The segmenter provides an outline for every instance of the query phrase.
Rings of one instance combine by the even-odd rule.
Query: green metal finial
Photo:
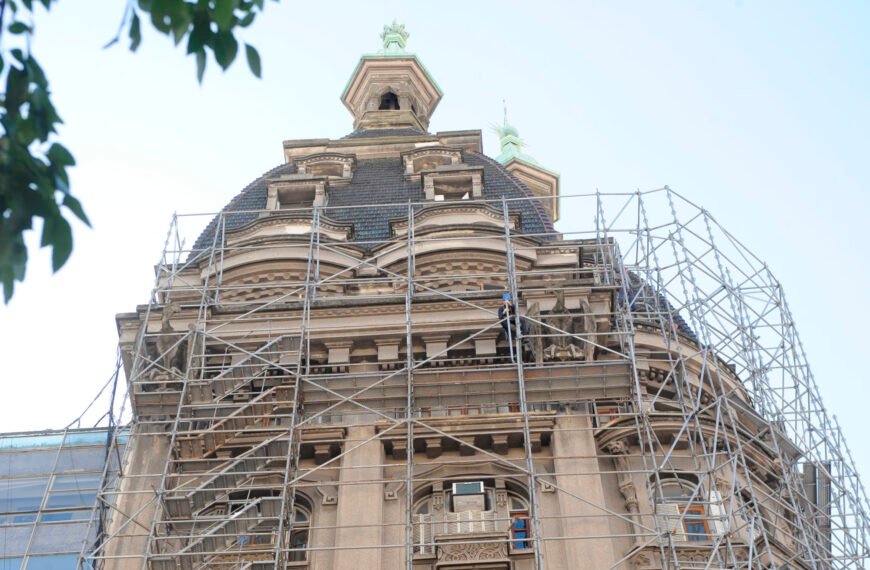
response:
[[[394,18],[392,25],[385,25],[380,36],[383,42],[383,49],[385,53],[390,53],[403,52],[410,34],[406,30],[404,24],[398,24]]]
[[[504,111],[503,125],[494,127],[499,139],[501,154],[496,158],[500,163],[505,164],[514,159],[518,159],[537,166],[537,161],[533,158],[522,151],[525,144],[523,140],[519,137],[518,130],[513,126],[508,123],[506,101],[503,99]]]

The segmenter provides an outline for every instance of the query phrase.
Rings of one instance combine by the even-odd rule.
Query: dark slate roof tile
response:
[[[391,238],[389,220],[406,216],[408,202],[423,202],[424,196],[419,179],[405,180],[401,157],[359,160],[350,185],[330,188],[327,217],[338,221],[354,224],[355,240],[365,242],[368,249]],[[224,208],[223,213],[240,212],[226,217],[226,229],[238,228],[257,218],[257,211],[266,207],[267,187],[270,178],[295,172],[295,166],[285,164],[272,169],[250,184]],[[532,193],[497,161],[478,153],[464,152],[464,160],[467,165],[482,167],[484,172],[484,198],[497,200],[503,197],[508,199],[531,197]],[[552,222],[537,200],[508,201],[509,210],[520,214],[522,232],[532,234],[553,233]],[[211,247],[217,222],[217,216],[207,226],[194,244],[197,252]]]
[[[358,129],[341,138],[343,139],[376,138],[394,136],[416,136],[430,134],[426,132],[418,129],[407,127],[409,128],[396,128],[374,129]]]

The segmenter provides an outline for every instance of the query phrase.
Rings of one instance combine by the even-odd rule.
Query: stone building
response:
[[[353,131],[343,138],[284,141],[285,162],[251,183],[207,224],[192,249],[169,239],[150,302],[117,319],[134,418],[121,475],[104,485],[100,533],[84,563],[107,569],[293,568],[328,569],[817,568],[861,568],[868,558],[863,491],[836,440],[840,435],[816,402],[817,392],[797,346],[778,284],[746,255],[742,261],[706,211],[677,220],[691,205],[669,189],[617,196],[586,195],[560,199],[559,175],[525,154],[516,129],[504,123],[498,160],[484,155],[480,130],[428,132],[443,92],[416,55],[406,51],[407,32],[395,23],[382,33],[383,50],[361,58],[340,98],[353,117]],[[657,225],[652,201],[668,199],[673,216]]]

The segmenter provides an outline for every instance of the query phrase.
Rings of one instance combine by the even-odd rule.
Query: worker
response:
[[[501,322],[501,325],[510,344],[511,356],[513,354],[516,338],[516,325],[515,308],[510,293],[504,293],[502,297],[502,303],[498,311],[498,316]],[[530,343],[526,340],[523,340],[523,361],[531,361],[532,352]],[[524,318],[520,317],[520,330],[523,337],[528,336],[529,332],[528,324]]]

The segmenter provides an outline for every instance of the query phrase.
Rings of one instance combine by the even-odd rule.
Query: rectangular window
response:
[[[96,502],[96,494],[99,486],[101,474],[96,473],[84,474],[58,475],[54,478],[46,504],[46,509],[91,509]]]
[[[0,482],[0,512],[13,513],[33,512],[38,511],[41,506],[49,478],[9,479]],[[14,521],[18,522],[28,522],[26,521]]]
[[[531,548],[531,526],[528,513],[523,511],[514,511],[510,513],[511,547],[516,550],[522,550]]]
[[[697,542],[707,542],[710,538],[710,534],[709,523],[706,516],[705,507],[702,505],[693,505],[682,508],[683,522],[683,529],[686,535],[688,541]]]

